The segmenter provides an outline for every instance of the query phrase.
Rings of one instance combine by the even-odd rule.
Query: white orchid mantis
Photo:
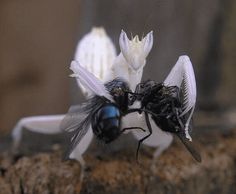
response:
[[[127,81],[130,85],[131,90],[134,91],[137,85],[141,80],[147,56],[151,50],[153,43],[153,32],[148,33],[141,41],[136,35],[133,39],[129,40],[125,32],[123,30],[120,35],[119,42],[121,52],[116,58],[115,55],[116,51],[114,45],[108,37],[103,29],[93,29],[92,32],[85,36],[79,43],[75,56],[75,60],[80,62],[72,62],[70,67],[73,72],[72,76],[76,78],[78,83],[86,97],[96,94],[109,96],[106,92],[103,94],[99,93],[97,89],[101,88],[104,83],[117,77],[120,77]],[[187,56],[181,56],[163,83],[168,86],[174,86],[183,87],[185,99],[184,115],[190,111],[190,114],[185,126],[186,137],[190,139],[188,127],[194,110],[196,99],[196,87],[195,78],[191,62]],[[64,116],[64,115],[50,115],[48,116],[40,116],[24,118],[19,121],[13,130],[13,140],[16,149],[21,139],[22,133],[22,129],[25,128],[29,130],[48,134],[62,132],[59,126]],[[171,143],[173,138],[171,134],[164,132],[156,126],[156,125],[151,119],[151,123],[153,130],[153,134],[143,142],[143,144],[158,148],[154,154],[154,158],[157,158]],[[69,157],[78,160],[83,168],[85,164],[82,155],[87,149],[91,142],[93,137],[93,133],[91,127],[90,127],[87,132],[72,152]],[[122,128],[135,126],[146,128],[146,123],[143,114],[133,113],[123,118],[122,123]],[[137,140],[146,135],[144,132],[138,132],[134,130],[133,133]],[[135,103],[134,108],[139,108],[139,103]],[[106,91],[103,87],[103,92]],[[87,81],[91,79],[91,82]]]
[[[122,51],[116,59],[115,56],[115,48],[113,44],[103,28],[93,28],[91,32],[84,36],[78,45],[75,54],[75,60],[79,60],[81,65],[104,82],[120,76],[133,86],[133,89],[139,83],[142,77],[143,68],[146,62],[146,58],[152,47],[153,43],[153,36],[151,31],[141,42],[136,35],[132,40],[129,40],[125,32],[123,30],[120,36],[119,43]],[[22,118],[16,125],[13,130],[12,134],[14,147],[12,149],[17,150],[22,137],[22,130],[25,128],[31,131],[48,134],[60,133],[61,131],[59,126],[65,115],[46,115],[42,116],[37,116]],[[81,142],[76,151],[70,155],[71,158],[78,159],[80,163],[84,163],[81,156],[86,150],[92,139],[92,133],[90,130],[83,139],[86,143]],[[83,90],[84,95],[88,97],[91,93],[90,89],[85,89],[83,85],[78,81],[78,85]],[[75,70],[76,66],[72,64],[70,69]],[[128,60],[126,62],[125,56]]]
[[[114,79],[116,77],[121,77],[126,80],[129,84],[130,88],[133,92],[135,89],[137,84],[140,83],[141,79],[142,79],[143,69],[146,63],[146,59],[153,46],[153,33],[152,31],[147,34],[142,40],[139,40],[139,38],[137,35],[133,38],[130,41],[125,33],[122,29],[119,39],[119,43],[121,51],[121,52],[115,60],[112,66],[112,72],[108,75],[110,79]]]

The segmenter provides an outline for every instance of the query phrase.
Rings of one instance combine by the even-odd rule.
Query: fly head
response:
[[[106,83],[106,86],[108,90],[113,97],[114,100],[121,111],[124,112],[128,110],[129,100],[129,94],[131,91],[127,83],[121,79],[118,78]]]

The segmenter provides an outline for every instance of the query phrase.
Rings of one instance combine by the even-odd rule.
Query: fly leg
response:
[[[168,112],[168,109],[171,102],[172,105],[172,98],[164,98],[166,99],[162,99],[157,105],[161,108],[161,113],[164,114],[167,110]]]
[[[184,125],[182,121],[179,116],[178,110],[176,108],[175,111],[176,117],[180,125],[181,129],[184,129]]]
[[[140,147],[141,143],[146,139],[152,134],[152,129],[151,124],[149,118],[149,116],[147,112],[145,112],[145,118],[148,129],[149,130],[149,134],[144,137],[143,138],[139,140],[138,145],[138,147],[136,153],[136,159],[138,162],[138,154]]]
[[[179,125],[180,125],[180,130],[183,129],[184,129],[184,124],[180,118],[178,108],[175,107],[175,105],[174,100],[176,99],[172,99],[171,103],[172,111],[177,120]]]

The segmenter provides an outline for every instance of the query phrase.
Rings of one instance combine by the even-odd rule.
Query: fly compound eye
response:
[[[124,93],[121,87],[117,87],[119,88],[116,88],[116,91],[117,95],[121,96],[125,94]]]
[[[122,88],[118,87],[117,87],[113,89],[112,90],[111,92],[113,96],[118,97],[123,95],[123,93]]]

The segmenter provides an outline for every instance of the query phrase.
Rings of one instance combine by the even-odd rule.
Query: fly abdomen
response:
[[[115,139],[121,134],[120,125],[120,119],[121,117],[119,109],[113,104],[108,104],[106,105],[105,105],[96,112],[93,117],[92,122],[92,128],[94,133],[97,137],[99,139],[105,142],[106,143],[108,143]]]

